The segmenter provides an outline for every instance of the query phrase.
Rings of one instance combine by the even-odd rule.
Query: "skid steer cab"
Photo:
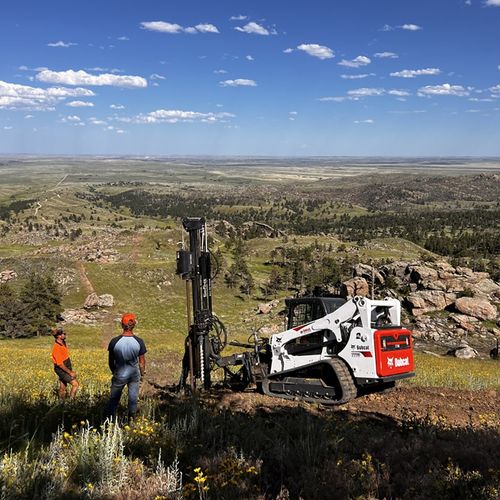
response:
[[[348,301],[341,298],[307,297],[287,300],[288,311],[287,330],[279,334],[272,335],[269,340],[271,359],[269,373],[261,385],[265,393],[286,398],[299,398],[309,401],[320,401],[327,404],[340,404],[348,401],[367,390],[380,390],[393,386],[397,380],[414,376],[414,364],[411,332],[400,326],[400,303],[397,299],[373,300],[358,296]]]

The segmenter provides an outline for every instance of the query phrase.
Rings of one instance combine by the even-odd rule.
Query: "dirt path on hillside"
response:
[[[77,270],[79,275],[80,281],[82,284],[85,290],[88,294],[95,293],[95,290],[92,284],[88,278],[85,269],[83,262],[79,261],[77,263]]]

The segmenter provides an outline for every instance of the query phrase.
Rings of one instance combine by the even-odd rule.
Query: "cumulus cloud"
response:
[[[198,32],[203,33],[214,33],[218,34],[220,33],[218,29],[215,25],[207,23],[202,23],[204,24],[199,24],[194,27]]]
[[[217,69],[219,70],[214,70],[213,73],[216,74],[227,74],[227,71],[223,69]]]
[[[232,21],[240,21],[245,20],[249,17],[245,15],[238,15],[236,16],[231,16],[230,19]]]
[[[399,57],[396,53],[385,51],[387,52],[378,52],[373,55],[376,58],[381,58],[381,59],[385,58],[390,59],[394,59]]]
[[[47,46],[52,47],[56,47],[67,48],[69,47],[78,45],[78,44],[70,42],[59,41],[57,42],[52,42],[47,44]]]
[[[409,78],[414,78],[418,76],[429,75],[439,75],[442,71],[438,68],[427,68],[423,69],[411,70],[406,69],[401,71],[390,73],[390,76],[396,77]]]
[[[459,85],[453,85],[446,83],[441,85],[429,86],[422,87],[418,89],[418,96],[443,96],[445,95],[450,96],[458,96],[460,97],[469,95],[469,91],[463,87]]]
[[[358,89],[354,89],[350,90],[347,92],[348,96],[356,98],[375,96],[379,96],[384,94],[385,90],[381,88],[360,88]]]
[[[350,60],[343,60],[338,63],[339,65],[347,67],[358,68],[364,66],[365,66],[371,63],[371,59],[366,56],[361,55],[354,58],[356,59]]]
[[[130,119],[117,119],[120,121],[142,124],[171,123],[188,122],[214,123],[224,121],[235,116],[231,113],[223,112],[215,113],[211,112],[205,113],[192,111],[159,109],[146,114],[142,114]]]
[[[87,97],[91,97],[95,95],[91,90],[80,88],[71,89],[60,87],[51,87],[46,89],[0,81],[0,109],[25,110],[29,109],[36,110],[53,110],[55,105],[68,98]]]
[[[220,84],[223,87],[230,87],[245,86],[249,86],[253,87],[257,86],[257,84],[254,80],[248,79],[235,79],[233,80],[229,80],[221,81]]]
[[[403,24],[403,25],[399,27],[404,30],[413,31],[418,31],[424,29],[420,26],[415,24]]]
[[[246,55],[245,58],[250,61],[254,61],[255,60],[253,56],[251,55]]]
[[[405,97],[411,95],[408,91],[395,89],[393,89],[386,92],[390,95],[392,95],[398,97]]]
[[[67,103],[67,106],[74,107],[94,107],[94,104],[91,102],[86,101],[82,101],[76,100],[78,101],[72,101]]]
[[[374,120],[372,119],[367,119],[363,120],[355,120],[354,123],[357,124],[373,124],[374,122]]]
[[[352,75],[344,74],[340,74],[341,78],[346,79],[354,80],[357,79],[363,79],[371,76],[375,76],[375,74],[374,73],[371,73],[367,74],[356,74]]]
[[[311,56],[316,57],[322,60],[326,59],[330,59],[335,57],[334,52],[329,47],[316,44],[301,44],[297,46],[297,50],[305,52]],[[292,52],[293,49],[286,49],[286,53]]]
[[[47,83],[53,83],[67,85],[105,86],[109,86],[133,88],[142,88],[147,87],[147,80],[139,76],[107,74],[92,75],[82,70],[77,71],[71,70],[58,72],[49,70],[43,70],[35,76],[37,80]]]
[[[215,25],[209,23],[205,23],[199,24],[193,27],[184,27],[178,24],[162,21],[151,21],[147,22],[141,22],[140,24],[142,28],[149,31],[153,31],[170,34],[189,33],[187,34],[206,33],[213,33],[217,34],[220,33],[218,29]]]
[[[496,7],[500,7],[500,0],[486,0],[485,5],[490,6]]]
[[[245,25],[246,26],[240,27],[235,27],[234,29],[238,31],[250,34],[254,34],[266,36],[270,35],[271,33],[270,31],[261,25],[258,24],[254,22],[250,22]]]
[[[122,110],[126,107],[120,104],[111,104],[110,107],[112,109],[118,110]]]

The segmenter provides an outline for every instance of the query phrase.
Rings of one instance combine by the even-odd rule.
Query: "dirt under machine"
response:
[[[177,251],[177,272],[186,282],[188,320],[189,326],[179,388],[195,390],[199,381],[205,390],[212,386],[212,370],[223,369],[225,383],[234,389],[243,390],[251,386],[270,396],[334,405],[345,403],[361,394],[391,387],[398,380],[414,376],[411,332],[400,326],[401,308],[397,299],[371,300],[364,297],[355,297],[349,300],[338,297],[308,297],[285,299],[288,310],[286,331],[260,339],[255,331],[247,343],[230,342],[248,350],[227,356],[220,355],[227,343],[227,335],[225,327],[212,310],[212,268],[205,220],[201,218],[185,218],[182,225],[189,236],[189,245]]]

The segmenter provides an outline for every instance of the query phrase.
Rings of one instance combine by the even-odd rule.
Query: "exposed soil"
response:
[[[331,407],[270,397],[252,391],[240,392],[233,392],[229,390],[213,390],[202,395],[203,402],[209,406],[237,413],[253,414],[257,412],[271,413],[284,408],[299,408],[315,414],[323,414],[327,412],[346,412],[354,417],[358,416],[378,418],[388,417],[398,422],[402,422],[408,418],[421,419],[429,418],[438,419],[444,424],[454,427],[476,427],[484,422],[500,425],[500,398],[497,391],[463,391],[452,389],[400,386],[389,392],[368,395],[360,397],[344,405]]]

